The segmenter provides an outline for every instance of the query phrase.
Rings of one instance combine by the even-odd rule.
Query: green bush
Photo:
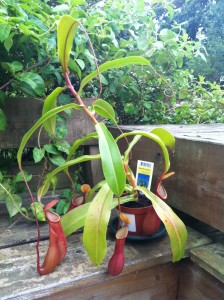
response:
[[[184,28],[174,21],[171,28],[165,27],[167,19],[172,20],[175,15],[175,8],[172,2],[157,0],[150,4],[142,0],[130,1],[121,0],[91,1],[78,0],[60,1],[0,0],[1,7],[0,14],[0,49],[1,53],[0,72],[0,79],[2,83],[0,94],[0,102],[4,102],[6,96],[23,96],[28,95],[38,98],[44,98],[58,85],[63,85],[56,53],[56,24],[61,14],[70,14],[81,22],[90,36],[99,65],[108,60],[134,55],[140,55],[150,60],[153,67],[150,72],[140,67],[115,70],[101,74],[101,80],[103,87],[103,93],[101,97],[110,102],[116,110],[119,122],[125,124],[215,122],[223,121],[220,112],[220,100],[222,96],[222,92],[215,83],[207,82],[202,84],[194,75],[194,70],[186,69],[186,64],[197,56],[199,63],[206,60],[205,49],[200,41],[192,41]],[[75,50],[69,63],[73,85],[78,90],[81,79],[96,68],[93,53],[88,44],[88,38],[80,28],[79,34],[74,41]],[[85,97],[97,97],[99,93],[99,85],[97,79],[87,86],[81,96]],[[4,109],[0,111],[0,130],[4,130],[6,123]],[[66,91],[59,99],[59,103],[67,103],[71,100]]]

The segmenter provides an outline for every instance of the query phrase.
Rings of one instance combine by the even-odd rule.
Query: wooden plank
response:
[[[193,140],[201,142],[205,142],[224,145],[224,124],[208,124],[186,125],[172,125],[166,124],[168,125],[124,125],[120,126],[122,130],[127,131],[140,130],[148,132],[152,130],[154,128],[164,128],[168,130],[177,138],[184,139],[192,141]],[[114,127],[112,127],[112,130],[117,129]]]
[[[95,185],[104,179],[104,177],[102,169],[101,160],[93,160],[85,163],[85,174],[87,181],[88,185],[89,183],[91,187],[95,186]],[[97,146],[92,145],[88,146],[86,150],[86,154],[91,155],[99,154],[99,147]]]
[[[23,136],[33,125],[38,119],[41,115],[43,105],[43,101],[32,98],[10,98],[5,106],[1,107],[6,115],[7,121],[7,126],[6,130],[0,133],[1,149],[14,148],[18,148],[19,145]],[[89,133],[95,131],[94,126],[83,111],[74,111],[71,116],[66,116],[67,121],[68,135],[66,139],[72,144],[75,140]],[[32,136],[27,145],[29,147],[33,147],[37,145],[37,133]],[[42,131],[40,140],[41,144],[49,143],[49,138],[47,134]],[[87,106],[92,104],[92,99],[86,99],[85,102]],[[96,139],[93,139],[86,144],[90,144],[96,145]]]
[[[164,182],[168,192],[168,203],[179,210],[188,214],[219,230],[224,231],[224,221],[223,217],[224,213],[224,158],[223,154],[224,148],[224,124],[210,124],[206,125],[167,125],[161,126],[171,131],[176,138],[176,151],[171,163],[172,169],[176,172],[174,176]],[[154,181],[163,170],[163,160],[161,151],[157,145],[144,138],[135,146],[131,163],[133,170],[135,170],[137,159],[155,161],[155,166]],[[122,131],[139,130],[143,130],[147,132],[157,126],[121,126]],[[111,131],[116,137],[118,134],[118,130],[112,127]],[[126,146],[124,140],[120,145],[122,151]]]
[[[53,295],[58,295],[59,299],[68,292],[68,299],[79,299],[85,291],[90,295],[93,287],[93,293],[102,293],[103,296],[107,292],[110,299],[113,291],[115,293],[119,280],[124,280],[125,290],[123,297],[128,296],[128,289],[131,289],[131,284],[128,285],[129,278],[133,283],[135,278],[139,282],[145,278],[145,283],[142,283],[145,290],[152,288],[154,294],[157,288],[158,296],[160,290],[171,294],[175,293],[174,281],[167,281],[168,277],[174,274],[177,270],[172,268],[166,271],[166,267],[159,268],[154,269],[151,274],[143,271],[165,264],[169,264],[171,261],[170,241],[167,235],[158,239],[141,243],[139,242],[127,241],[125,248],[125,267],[122,275],[116,278],[110,276],[106,274],[108,260],[113,255],[115,239],[114,236],[108,235],[108,250],[107,255],[100,268],[92,265],[89,260],[82,244],[82,236],[78,234],[68,237],[68,252],[64,261],[52,274],[45,276],[39,276],[36,272],[36,257],[35,244],[28,244],[2,249],[0,253],[0,279],[1,299],[28,299],[47,298]],[[189,237],[187,245],[186,256],[188,256],[191,248],[197,247],[212,242],[209,238],[189,228]],[[48,241],[43,241],[40,246],[41,260],[43,262],[43,256],[47,249]],[[99,288],[94,289],[95,283]],[[108,290],[103,287],[108,285]],[[141,273],[139,278],[137,273]],[[151,279],[155,283],[150,283]],[[113,288],[109,290],[109,285]],[[121,291],[121,284],[119,288]],[[150,274],[151,277],[147,278]]]
[[[138,299],[139,300],[151,299],[170,300],[177,299],[178,287],[179,265],[169,263],[164,265],[153,267],[149,269],[123,275],[112,278],[106,275],[102,282],[95,283],[90,285],[86,284],[85,288],[74,286],[69,287],[66,291],[62,291],[47,297],[47,299],[62,300],[68,300],[77,299],[81,300],[92,299],[132,300]],[[46,299],[45,297],[39,299]]]
[[[218,280],[210,274],[192,262],[187,260],[182,263],[181,274],[179,282],[179,292],[178,299],[185,300],[191,300],[189,299],[196,300],[219,300],[224,299],[224,284]]]
[[[209,273],[215,277],[221,282],[224,284],[224,243],[216,243],[209,245],[200,247],[196,249],[192,249],[190,252],[190,257],[193,262],[198,265]]]

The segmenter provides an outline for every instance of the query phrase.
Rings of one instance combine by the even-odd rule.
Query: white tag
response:
[[[125,214],[130,220],[131,222],[132,223],[128,224],[128,231],[131,232],[136,232],[136,226],[135,219],[135,215],[131,214],[123,213],[121,214]],[[123,223],[122,226],[124,225]]]
[[[152,162],[150,162],[138,160],[137,164],[136,177],[136,181],[138,186],[146,187],[149,191],[151,187],[152,178],[153,174],[154,163]]]

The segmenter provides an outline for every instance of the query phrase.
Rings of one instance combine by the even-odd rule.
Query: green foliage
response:
[[[144,187],[140,187],[141,186],[137,187],[137,189],[142,192],[143,192],[146,197],[152,201],[153,208],[154,208],[157,214],[158,215],[165,226],[168,234],[170,238],[171,246],[173,254],[173,262],[179,261],[184,255],[185,251],[186,243],[188,234],[185,226],[181,220],[175,215],[170,207],[163,201],[146,188]]]
[[[6,174],[8,173],[2,172],[0,170],[0,200],[1,202],[5,202],[7,210],[11,219],[13,217],[16,215],[21,212],[27,214],[29,210],[29,208],[22,207],[22,200],[21,196],[18,195],[19,192],[23,191],[23,189],[19,183],[24,182],[24,176],[27,182],[28,182],[32,179],[32,175],[30,175],[26,172],[23,172],[23,175],[20,171],[17,175],[14,176]]]
[[[118,147],[111,134],[103,123],[99,123],[95,126],[98,134],[99,144],[99,148],[101,156],[102,166],[105,178],[109,186],[112,191],[116,196],[120,196],[124,192],[126,177],[120,152]]]
[[[2,8],[0,14],[0,26],[1,30],[0,39],[1,62],[0,67],[0,79],[2,86],[6,85],[4,90],[7,95],[30,95],[36,97],[43,97],[48,86],[52,84],[48,80],[55,80],[58,72],[55,67],[53,60],[56,56],[55,50],[56,40],[54,32],[57,15],[52,12],[49,5],[42,1],[23,1],[1,0],[0,4]],[[42,68],[49,63],[48,67],[51,69],[51,74],[44,74]]]
[[[141,1],[110,0],[104,1],[70,1],[63,2],[23,1],[2,0],[0,3],[4,3],[0,12],[0,49],[1,53],[0,72],[0,80],[5,94],[9,96],[22,95],[30,95],[34,97],[45,97],[45,93],[50,94],[56,86],[62,84],[62,78],[56,50],[56,24],[61,14],[66,14],[72,17],[66,19],[67,25],[66,30],[72,29],[67,36],[69,41],[63,54],[60,50],[66,39],[66,35],[59,28],[58,35],[64,37],[59,45],[59,60],[66,71],[68,67],[72,72],[72,82],[75,88],[85,97],[98,96],[99,86],[96,80],[89,82],[87,87],[84,78],[89,81],[90,72],[96,76],[94,57],[82,28],[77,25],[80,21],[90,36],[99,64],[103,66],[108,61],[139,55],[147,59],[161,75],[166,77],[168,82],[174,90],[174,97],[170,98],[166,83],[152,70],[146,70],[141,67],[107,70],[101,79],[104,88],[101,97],[109,102],[116,110],[119,123],[127,124],[196,123],[219,122],[223,120],[220,111],[219,98],[223,96],[221,91],[210,89],[211,82],[206,83],[212,97],[212,101],[204,100],[208,91],[198,93],[198,75],[207,75],[209,71],[215,73],[221,63],[213,64],[214,58],[219,56],[221,61],[222,51],[217,51],[217,45],[222,50],[222,30],[216,30],[222,22],[222,2],[213,3],[209,1],[169,1],[155,1],[148,3]],[[206,29],[209,39],[195,41],[199,24]],[[0,114],[0,130],[4,130],[5,126],[4,108]],[[60,128],[58,134],[65,135],[65,129]],[[175,5],[182,8],[181,12],[175,11]],[[211,55],[207,57],[204,44]],[[194,68],[197,76],[192,78]],[[72,16],[77,20],[73,25]],[[75,40],[71,39],[76,30]],[[66,99],[66,94],[59,99]],[[72,46],[74,51],[69,55]],[[191,70],[186,70],[186,65]],[[210,17],[216,14],[216,18]]]
[[[92,262],[97,265],[100,265],[105,256],[107,251],[106,234],[111,212],[111,208],[113,197],[113,193],[107,184],[104,185],[97,194],[92,201],[88,209],[85,221],[83,237],[83,242],[86,250]]]

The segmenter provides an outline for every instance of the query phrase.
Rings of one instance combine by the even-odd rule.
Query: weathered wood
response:
[[[224,231],[224,221],[223,217],[224,213],[224,158],[223,154],[224,148],[224,124],[210,124],[206,125],[169,125],[159,126],[169,130],[176,138],[176,151],[171,163],[172,168],[175,172],[174,176],[164,182],[168,192],[168,203],[179,210],[184,212],[220,230]],[[163,170],[163,161],[161,151],[157,145],[143,137],[139,144],[136,145],[133,151],[131,165],[135,171],[137,158],[138,159],[155,161],[155,179]],[[148,132],[157,126],[121,126],[122,131],[142,130]],[[111,130],[116,137],[119,134],[117,129],[113,128]],[[124,140],[120,144],[122,151],[126,145]]]
[[[91,187],[95,186],[98,182],[102,181],[104,177],[102,169],[101,160],[93,160],[85,163],[86,171],[85,176],[86,174],[87,181],[90,185]],[[91,145],[93,146],[88,146],[86,150],[86,154],[91,155],[99,154],[99,148],[97,144],[97,146]]]
[[[76,299],[80,300],[93,299],[100,299],[125,300],[136,299],[140,300],[151,299],[170,300],[177,299],[178,291],[178,287],[179,265],[169,263],[164,265],[153,267],[146,270],[142,270],[128,274],[119,276],[112,278],[106,275],[101,282],[89,284],[86,284],[85,288],[74,286],[69,287],[65,292],[59,292],[51,296],[48,296],[47,299],[51,300],[71,300]],[[39,298],[43,300],[47,298]]]
[[[7,126],[6,130],[0,133],[1,149],[14,148],[18,148],[19,145],[23,136],[33,125],[38,119],[41,115],[43,105],[43,101],[32,98],[10,98],[5,106],[2,107],[6,115],[7,121]],[[67,140],[71,143],[75,140],[89,133],[94,131],[94,126],[83,111],[74,111],[71,116],[66,115],[68,132]],[[28,142],[27,145],[29,147],[33,147],[37,145],[37,133],[35,133]],[[40,143],[43,144],[48,143],[49,138],[43,130],[41,134]],[[96,140],[93,139],[85,144],[90,144],[96,145]],[[92,105],[92,100],[88,99],[85,102],[87,106]]]
[[[37,229],[35,223],[35,221],[25,221],[24,219],[17,221],[15,225],[13,225],[13,222],[8,222],[10,221],[3,217],[1,218],[0,227],[0,249],[17,246],[17,245],[26,244],[31,242],[35,242],[37,239]],[[48,223],[41,223],[40,221],[41,239],[47,239],[49,235]]]
[[[183,300],[219,300],[224,299],[224,284],[218,280],[210,274],[192,262],[187,260],[182,263],[181,274],[179,282],[179,292],[178,299]]]
[[[190,256],[191,260],[215,277],[224,284],[224,243],[216,243],[209,245],[200,247],[196,249],[192,249],[190,252]]]
[[[177,277],[178,267],[170,266],[171,257],[170,242],[167,235],[158,239],[141,243],[126,241],[125,254],[126,259],[123,274],[116,278],[105,274],[107,267],[108,259],[111,257],[114,250],[114,236],[108,235],[108,252],[105,260],[100,268],[92,266],[86,254],[82,244],[82,238],[79,234],[68,237],[68,252],[64,261],[52,274],[45,276],[39,276],[36,272],[36,257],[35,244],[29,244],[2,249],[0,253],[0,279],[1,299],[34,299],[52,296],[52,299],[62,299],[62,294],[67,299],[81,299],[85,292],[88,297],[83,299],[88,299],[99,295],[99,299],[111,299],[113,292],[120,299],[118,295],[122,290],[122,281],[124,285],[123,297],[133,293],[135,298],[136,292],[131,287],[136,278],[136,289],[139,282],[143,288],[143,295],[146,290],[149,295],[148,299],[151,299],[156,295],[161,299],[168,299],[161,293],[168,293],[171,298],[176,292],[176,287],[174,283]],[[189,237],[187,245],[186,256],[188,256],[190,249],[211,243],[211,240],[205,236],[189,228]],[[46,253],[48,242],[43,240],[40,247],[40,252],[42,256]],[[150,291],[152,288],[152,293],[150,298]],[[169,276],[174,278],[167,279]],[[118,287],[118,294],[116,293]]]

